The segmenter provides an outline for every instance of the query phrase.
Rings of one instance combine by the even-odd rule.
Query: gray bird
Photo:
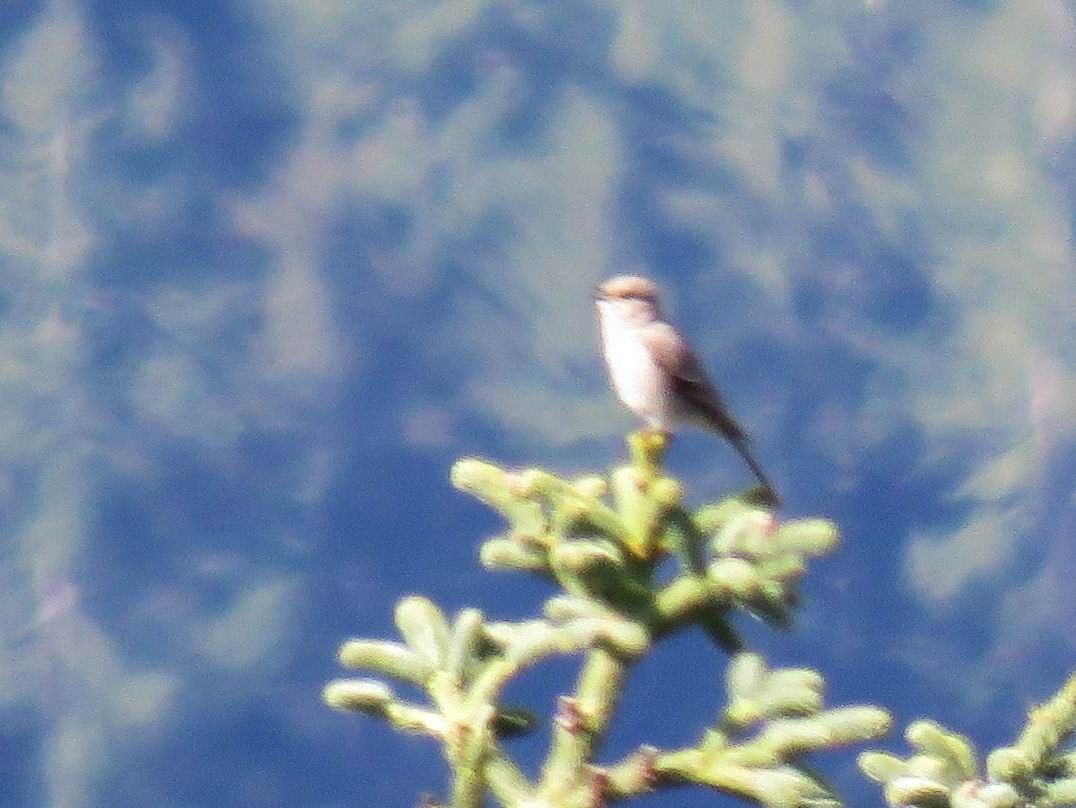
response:
[[[770,501],[776,504],[778,498],[772,485],[753,455],[748,436],[732,417],[692,349],[675,328],[662,318],[657,284],[641,276],[619,276],[602,283],[596,290],[603,350],[613,387],[621,401],[653,429],[671,433],[676,426],[688,424],[712,430],[730,442],[756,476]]]

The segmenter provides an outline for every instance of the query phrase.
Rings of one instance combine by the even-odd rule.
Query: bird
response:
[[[765,498],[775,505],[778,501],[776,491],[754,455],[748,435],[732,416],[690,344],[664,317],[661,307],[659,286],[650,279],[636,275],[621,275],[605,281],[595,288],[603,352],[612,386],[622,403],[653,430],[669,434],[682,425],[698,426],[713,431],[729,442],[742,458],[760,483]]]

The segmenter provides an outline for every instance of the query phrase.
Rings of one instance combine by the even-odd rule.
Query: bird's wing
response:
[[[644,340],[655,362],[672,378],[675,393],[695,408],[705,419],[710,426],[730,442],[747,464],[762,485],[765,496],[770,504],[776,505],[780,502],[776,491],[753,454],[749,437],[731,415],[716,389],[710,381],[701,363],[690,347],[673,327],[663,322],[655,322],[644,328]]]
[[[705,415],[711,426],[735,444],[746,445],[748,439],[742,428],[738,425],[729,413],[719,394],[710,381],[704,367],[688,344],[672,326],[663,322],[655,322],[644,328],[644,339],[655,362],[672,377],[676,393],[692,404],[697,410]]]
[[[655,322],[646,326],[643,331],[644,339],[656,363],[665,371],[676,378],[686,381],[709,385],[705,370],[690,346],[672,326],[664,322]]]

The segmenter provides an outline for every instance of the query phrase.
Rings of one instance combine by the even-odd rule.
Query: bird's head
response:
[[[660,293],[657,285],[649,279],[641,276],[625,275],[612,278],[598,285],[595,290],[595,296],[600,311],[631,322],[646,323],[660,318]]]

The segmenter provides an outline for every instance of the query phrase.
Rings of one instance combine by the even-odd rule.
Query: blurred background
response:
[[[741,623],[752,643],[780,664],[817,666],[829,677],[831,703],[880,702],[905,722],[929,714],[990,748],[1015,736],[1028,706],[1052,693],[1076,664],[1076,246],[1076,5],[1070,0],[749,0],[703,3],[680,0],[5,0],[0,6],[0,798],[2,806],[414,806],[419,791],[441,792],[445,773],[435,744],[323,708],[318,698],[343,638],[393,635],[392,604],[409,591],[506,619],[532,614],[546,589],[519,576],[481,572],[475,550],[500,522],[447,484],[452,460],[470,454],[577,474],[617,462],[633,420],[605,387],[590,291],[599,279],[628,270],[650,273],[666,288],[671,316],[692,337],[784,495],[787,515],[829,515],[844,531],[841,552],[814,565],[794,632]],[[637,670],[606,755],[691,742],[721,702],[724,657],[701,636],[685,635]],[[751,482],[726,445],[696,433],[679,439],[668,462],[700,503]],[[512,693],[545,711],[575,672],[570,661],[528,676]],[[854,805],[879,804],[879,793],[856,774],[851,751],[817,760]],[[639,808],[736,804],[718,795],[687,790],[640,799]],[[513,747],[532,769],[546,743],[542,735]]]

